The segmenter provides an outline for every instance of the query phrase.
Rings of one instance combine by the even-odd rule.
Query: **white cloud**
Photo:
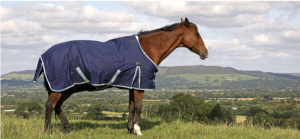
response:
[[[273,44],[273,40],[270,40],[268,36],[265,34],[261,34],[259,35],[255,35],[253,39],[254,44]]]
[[[206,40],[205,43],[206,44],[211,47],[209,48],[219,52],[225,52],[240,51],[240,52],[243,51],[249,51],[253,49],[245,45],[240,44],[239,41],[240,40],[235,39],[231,41],[217,40]]]
[[[0,10],[1,8],[1,21],[2,21],[12,18],[14,14],[13,11],[12,9],[11,11],[11,9],[4,6],[1,6]]]
[[[268,11],[271,7],[269,3],[265,2],[206,2],[202,1],[200,2],[178,1],[174,2],[169,1],[165,1],[145,2],[146,1],[139,2],[137,1],[133,2],[123,2],[123,4],[136,10],[144,13],[151,16],[166,18],[172,21],[178,21],[182,17],[189,17],[193,21],[202,25],[210,27],[228,27],[243,26],[260,21],[262,21],[264,13]]]
[[[289,41],[300,42],[300,30],[295,30],[297,31],[293,30],[294,31],[290,30],[288,31],[283,32],[283,36],[285,40]]]
[[[153,2],[144,1],[142,2],[122,2],[122,4],[135,10],[128,10],[127,8],[115,10],[112,6],[110,12],[104,11],[96,5],[89,4],[82,2],[64,2],[60,5],[48,3],[29,3],[10,6],[12,7],[1,7],[1,44],[3,50],[1,54],[2,60],[2,68],[5,67],[4,73],[14,70],[34,69],[37,61],[37,57],[50,47],[58,43],[75,39],[105,41],[117,37],[134,34],[141,30],[148,30],[163,26],[170,23],[179,22],[181,18],[188,17],[190,21],[196,23],[201,31],[200,33],[205,40],[205,44],[209,47],[210,54],[208,59],[204,60],[200,60],[199,56],[190,52],[188,49],[177,49],[161,64],[170,66],[179,65],[214,65],[232,67],[245,70],[284,71],[292,72],[300,70],[299,62],[300,58],[299,26],[298,22],[290,23],[290,19],[295,19],[299,13],[299,3],[285,2],[207,2],[186,1],[162,2],[157,1]],[[276,15],[269,14],[275,10]],[[283,65],[278,68],[278,64]]]
[[[88,5],[83,5],[79,3],[66,2],[62,5],[58,6],[53,4],[27,4],[20,6],[20,8],[16,11],[24,14],[23,15],[27,20],[37,22],[43,27],[48,29],[55,30],[70,30],[82,33],[114,33],[125,32],[123,33],[136,32],[142,29],[149,29],[153,27],[149,24],[140,22],[136,17],[126,11],[116,12],[109,12],[101,11],[95,7]]]
[[[268,52],[268,56],[275,58],[287,58],[291,57],[291,55],[287,53],[283,52],[276,53],[272,52]]]
[[[19,34],[32,34],[36,35],[36,33],[44,31],[43,27],[37,22],[25,21],[17,19],[15,20],[10,20],[1,22],[1,28],[2,26],[1,34],[12,34],[10,33]]]
[[[0,9],[3,11],[8,11],[5,15],[9,15],[9,13],[16,13],[27,20],[16,18],[12,18],[9,20],[5,20],[1,22],[2,47],[4,48],[17,49],[21,47],[24,49],[37,49],[37,47],[49,47],[49,45],[53,45],[61,41],[69,40],[71,35],[78,34],[119,34],[130,35],[136,33],[140,30],[153,28],[150,24],[141,22],[137,18],[126,11],[118,12],[104,12],[90,5],[85,5],[79,2],[64,2],[63,5],[55,5],[50,3],[26,4],[16,6],[15,11],[5,7]]]

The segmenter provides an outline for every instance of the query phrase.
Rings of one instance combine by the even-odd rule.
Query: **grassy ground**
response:
[[[44,133],[43,131],[44,119],[31,118],[30,120],[14,118],[14,117],[2,115],[1,118],[1,139],[20,139],[18,138],[34,139],[40,138],[45,139],[55,138],[72,139],[80,139],[85,138],[89,139],[98,138],[116,138],[120,139],[137,138],[147,138],[164,139],[168,138],[191,139],[195,138],[196,139],[202,138],[209,139],[238,139],[242,138],[247,139],[295,139],[300,137],[300,133],[298,130],[274,128],[267,130],[256,127],[234,126],[216,125],[218,126],[207,125],[196,123],[185,123],[178,121],[170,124],[156,120],[151,120],[151,121],[143,119],[140,124],[143,133],[142,137],[127,134],[126,121],[99,121],[77,120],[70,120],[72,128],[71,132],[68,134],[61,133],[61,125],[59,119],[56,120],[52,119],[51,133]]]

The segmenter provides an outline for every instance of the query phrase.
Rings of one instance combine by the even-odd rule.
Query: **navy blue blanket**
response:
[[[55,92],[60,92],[68,89],[77,84],[82,84],[87,83],[99,90],[109,87],[118,87],[130,89],[145,90],[155,88],[155,74],[158,70],[157,66],[154,63],[144,52],[139,44],[137,36],[128,36],[124,37],[113,39],[106,42],[102,42],[85,40],[79,40],[66,42],[55,45],[42,54],[39,60],[33,81],[37,81],[38,77],[44,72],[44,75],[51,90]]]

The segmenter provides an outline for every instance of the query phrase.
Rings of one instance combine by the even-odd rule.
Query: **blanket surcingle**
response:
[[[127,36],[110,40],[106,42],[102,42],[86,40],[78,40],[66,42],[55,45],[42,54],[38,62],[36,72],[33,80],[36,81],[43,72],[51,91],[58,92],[67,90],[77,84],[82,84],[86,83],[95,87],[95,90],[100,90],[109,87],[117,87],[131,89],[143,90],[154,89],[155,87],[155,74],[158,70],[156,65],[146,54],[142,49],[139,43],[137,36]]]

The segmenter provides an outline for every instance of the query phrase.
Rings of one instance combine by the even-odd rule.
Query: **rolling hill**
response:
[[[185,66],[163,67],[159,67],[156,80],[156,86],[159,88],[165,87],[168,88],[187,88],[187,89],[208,87],[210,86],[214,87],[219,86],[236,86],[237,84],[241,86],[250,84],[255,87],[260,86],[264,83],[265,85],[272,84],[280,84],[280,82],[290,85],[294,87],[300,87],[300,73],[286,74],[272,73],[268,72],[256,71],[247,71],[239,70],[232,68],[228,67],[210,66],[206,66],[198,65],[196,66]],[[2,84],[9,84],[13,85],[22,84],[32,84],[32,80],[34,75],[34,70],[24,70],[26,71],[12,72],[1,76]],[[39,78],[39,83],[41,84],[44,78]]]
[[[249,75],[249,76],[262,78],[275,79],[281,78],[282,79],[296,79],[296,80],[300,79],[300,78],[297,73],[291,74],[281,74],[268,72],[256,71],[247,71],[239,70],[229,67],[209,66],[203,66],[200,65],[196,66],[185,66],[165,67],[159,67],[159,72],[156,74],[159,76],[179,75],[186,74],[234,74]]]

